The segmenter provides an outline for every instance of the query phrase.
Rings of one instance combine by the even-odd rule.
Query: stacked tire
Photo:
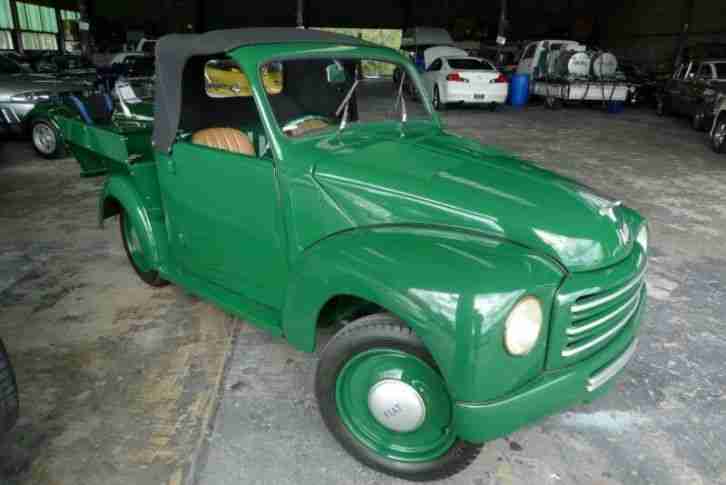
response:
[[[15,375],[8,355],[1,339],[0,340],[0,435],[10,430],[18,419],[19,409],[19,402]]]

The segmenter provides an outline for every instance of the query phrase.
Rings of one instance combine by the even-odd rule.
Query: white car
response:
[[[476,57],[464,56],[446,56],[436,58],[428,66],[424,74],[426,88],[433,101],[434,107],[438,110],[444,109],[449,103],[487,104],[492,110],[505,102],[508,94],[508,83],[506,77],[498,71],[489,60]]]

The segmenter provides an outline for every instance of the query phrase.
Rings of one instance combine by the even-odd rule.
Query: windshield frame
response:
[[[268,94],[263,86],[261,72],[263,66],[271,62],[298,59],[347,59],[370,60],[393,63],[401,67],[414,82],[422,97],[422,103],[428,115],[427,119],[409,120],[406,124],[426,124],[434,128],[442,129],[442,125],[438,114],[433,108],[422,79],[413,63],[404,55],[397,51],[381,46],[355,46],[312,42],[310,43],[268,44],[244,46],[228,51],[228,55],[238,63],[248,77],[255,102],[272,144],[273,151],[278,159],[284,158],[283,147],[330,136],[337,134],[338,130],[326,130],[299,137],[290,137],[283,133],[270,103]],[[357,126],[385,126],[393,124],[400,127],[400,121],[390,120],[381,122],[357,122],[350,125],[343,133],[354,132]]]
[[[718,80],[726,80],[726,61],[722,61],[724,62],[715,62],[711,64],[714,66],[715,75],[716,75],[715,79]]]

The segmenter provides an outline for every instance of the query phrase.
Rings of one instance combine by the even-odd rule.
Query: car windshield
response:
[[[430,121],[432,117],[418,89],[407,75],[393,75],[394,71],[398,73],[407,73],[406,67],[390,62],[365,59],[327,58],[310,59],[287,59],[268,63],[262,66],[261,77],[276,119],[283,132],[290,137],[297,137],[316,132],[335,130],[344,130],[346,126],[363,123]],[[245,87],[239,82],[242,92]]]
[[[715,63],[714,66],[716,70],[716,77],[719,79],[726,79],[726,62],[722,62],[724,63]]]
[[[494,70],[493,66],[486,61],[474,58],[450,58],[446,60],[452,69],[467,70],[481,70],[490,71]]]

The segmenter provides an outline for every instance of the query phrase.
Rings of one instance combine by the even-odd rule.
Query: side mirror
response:
[[[329,84],[344,84],[347,80],[347,76],[345,70],[341,64],[337,60],[335,62],[326,66],[326,79]]]

